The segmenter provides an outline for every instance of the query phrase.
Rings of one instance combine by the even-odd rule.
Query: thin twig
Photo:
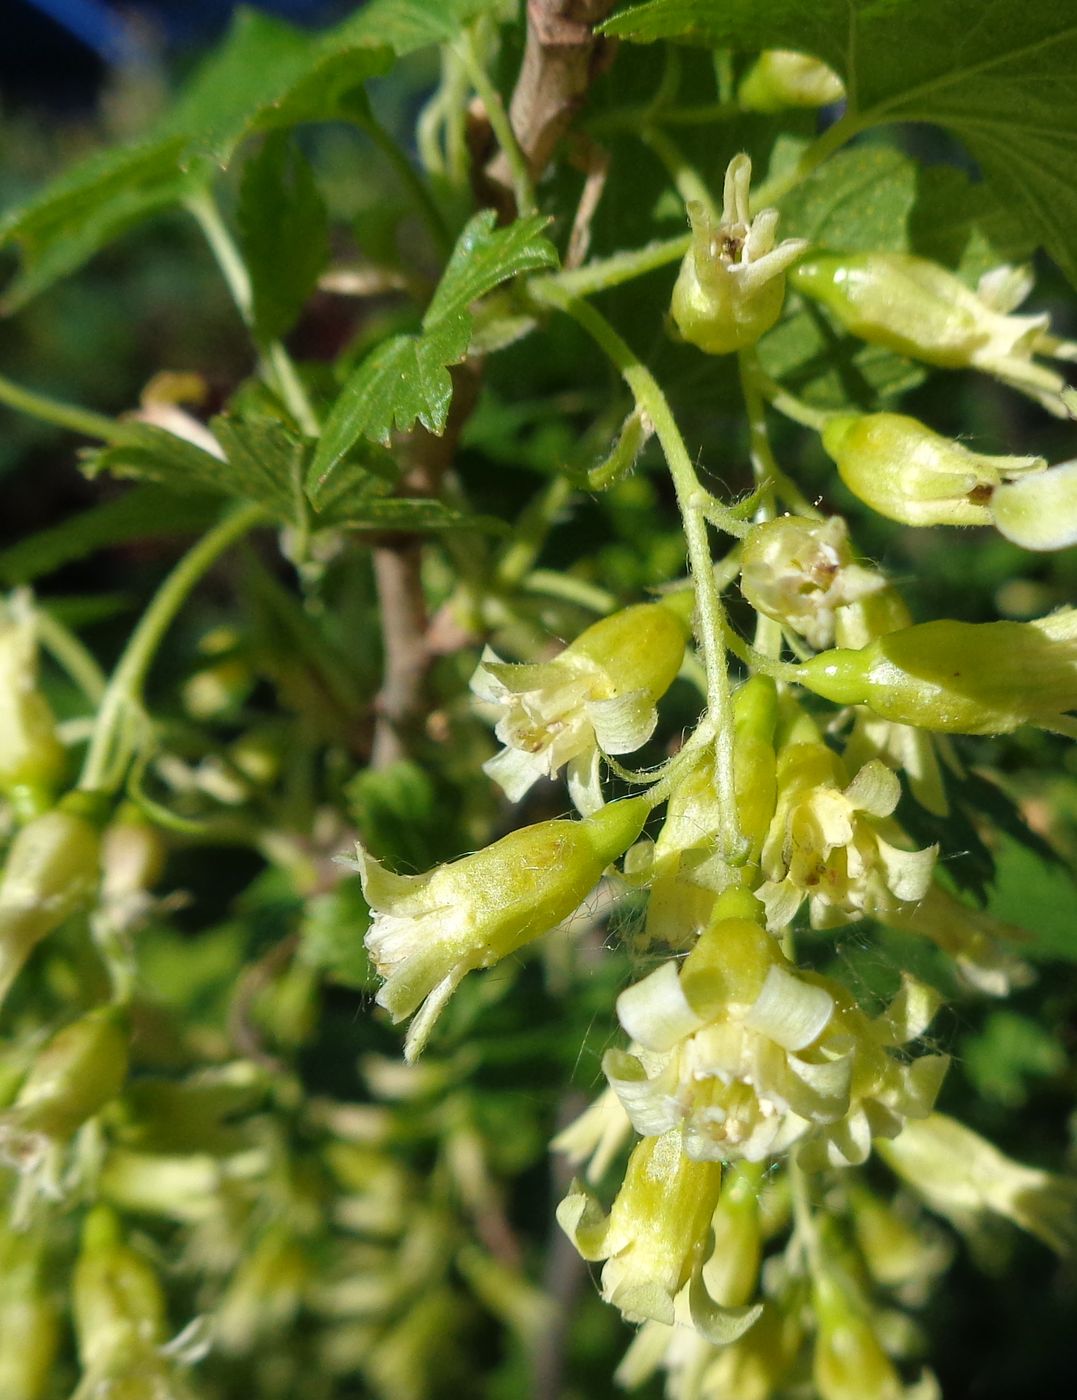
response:
[[[522,65],[509,108],[509,119],[533,180],[542,174],[585,100],[592,83],[613,52],[610,43],[594,34],[594,27],[611,12],[615,0],[527,0],[527,38]],[[503,150],[490,163],[484,173],[491,187],[504,192],[505,211],[512,197],[513,175]]]

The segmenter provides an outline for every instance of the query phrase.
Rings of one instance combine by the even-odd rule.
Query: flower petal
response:
[[[632,1039],[648,1049],[661,1052],[671,1049],[678,1041],[704,1024],[704,1019],[693,1010],[681,988],[677,963],[670,959],[642,980],[623,991],[617,999],[616,1008],[621,1025]]]
[[[657,724],[657,712],[646,691],[639,689],[609,699],[586,701],[584,707],[588,718],[593,727],[600,749],[611,754],[624,754],[634,752],[649,739]]]
[[[790,1051],[800,1050],[813,1043],[822,1033],[833,1014],[834,1004],[832,997],[824,988],[804,981],[776,965],[770,968],[760,992],[744,1019],[744,1024]]]

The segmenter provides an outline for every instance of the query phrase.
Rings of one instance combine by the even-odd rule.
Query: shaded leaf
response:
[[[310,166],[298,149],[282,132],[268,137],[261,150],[246,163],[241,184],[237,218],[240,245],[252,284],[252,310],[255,332],[262,341],[276,340],[290,330],[329,258],[328,213]]]
[[[941,124],[958,135],[1028,231],[1049,251],[1073,283],[1077,283],[1077,186],[1070,177],[1077,154],[1077,10],[1056,0],[938,0],[927,6],[920,0],[768,0],[653,0],[607,21],[606,32],[643,41],[676,38],[741,49],[789,48],[811,53],[836,68],[846,83],[849,110],[860,129],[891,121],[920,121]]]
[[[387,445],[394,429],[407,433],[418,420],[429,432],[443,433],[453,393],[448,367],[465,357],[472,330],[469,304],[518,273],[556,264],[556,251],[540,233],[546,221],[540,217],[523,218],[504,229],[494,229],[495,214],[488,210],[478,213],[462,231],[417,334],[395,336],[367,355],[347,381],[329,415],[311,469],[308,490],[316,504],[340,461],[361,437]]]

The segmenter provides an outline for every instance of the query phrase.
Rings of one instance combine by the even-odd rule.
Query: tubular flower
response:
[[[1028,985],[1034,978],[1033,969],[1013,951],[1028,935],[1019,927],[1006,923],[983,910],[964,904],[934,882],[920,901],[889,911],[884,920],[893,927],[928,938],[952,958],[957,972],[966,983],[980,993],[993,996],[1005,996],[1013,989]]]
[[[788,107],[816,108],[840,101],[844,94],[844,87],[837,73],[821,61],[808,55],[786,50],[767,50],[762,53],[745,76],[738,89],[738,102],[744,109],[763,112],[776,112]]]
[[[717,893],[754,879],[763,845],[774,811],[776,788],[773,736],[777,717],[777,700],[773,682],[757,675],[741,686],[734,698],[734,766],[736,803],[742,832],[750,843],[745,863],[735,868],[725,862],[717,846],[721,819],[711,758],[700,763],[674,788],[668,804],[666,820],[655,842],[646,928],[647,937],[680,949],[690,947],[710,922]]]
[[[796,631],[815,649],[829,646],[834,640],[835,611],[887,586],[883,576],[854,562],[844,521],[839,516],[817,521],[788,515],[752,526],[742,545],[741,591],[754,608]]]
[[[840,759],[822,743],[789,744],[778,757],[778,802],[762,856],[762,870],[767,877],[757,892],[767,911],[767,925],[774,932],[790,923],[804,899],[808,900],[812,927],[821,928],[885,911],[922,898],[929,885],[938,847],[905,851],[884,838],[879,828],[895,833],[884,821],[893,813],[900,796],[900,784],[895,774],[878,759],[869,760],[849,783]]]
[[[1047,314],[1018,316],[1010,314],[1031,290],[1031,280],[1020,270],[1005,265],[985,275],[974,292],[949,270],[929,260],[909,254],[876,252],[852,254],[813,254],[799,263],[791,276],[797,290],[824,303],[844,327],[862,339],[931,364],[952,368],[973,368],[986,372],[1030,394],[1059,417],[1065,413],[1061,396],[1065,380],[1031,359],[1049,329]]]
[[[683,338],[710,354],[726,354],[752,345],[778,321],[785,297],[785,272],[808,245],[801,239],[786,240],[774,246],[779,215],[776,209],[763,209],[753,217],[750,211],[751,160],[741,153],[730,162],[725,177],[722,221],[716,226],[698,201],[687,205],[693,242],[684,260],[672,296],[671,315]]]
[[[37,644],[35,614],[27,592],[16,592],[7,604],[0,603],[0,794],[15,798],[27,790],[32,800],[43,790],[50,788],[61,776],[65,760],[63,748],[56,735],[54,720],[46,700],[37,687]]]
[[[71,1400],[193,1400],[193,1394],[181,1373],[182,1364],[200,1355],[189,1329],[168,1343],[164,1293],[156,1274],[145,1257],[121,1241],[116,1220],[106,1208],[98,1207],[87,1219],[83,1234],[83,1246],[73,1275],[73,1313],[83,1376]]]
[[[865,704],[881,718],[936,731],[975,734],[1009,733],[1026,722],[1068,733],[1074,732],[1074,723],[1065,716],[1077,706],[1077,608],[1067,608],[1032,622],[965,623],[954,621],[930,622],[896,630],[857,650],[839,648],[818,654],[799,668],[802,685],[839,704]]]
[[[912,526],[953,525],[990,525],[993,521],[993,494],[1003,482],[1028,474],[1041,475],[1047,465],[1043,458],[984,455],[970,451],[964,445],[933,432],[914,418],[890,412],[858,416],[838,415],[828,421],[822,437],[824,447],[836,463],[842,480],[858,498],[887,518]]]
[[[886,1146],[883,1154],[888,1165],[916,1190],[930,1208],[964,1229],[973,1224],[979,1215],[988,1212],[1006,1217],[1062,1254],[1077,1248],[1077,1179],[1026,1166],[1004,1155],[988,1141],[947,1115],[932,1113]]]
[[[0,1156],[26,1172],[35,1168],[53,1144],[62,1144],[119,1092],[127,1073],[129,1032],[124,1014],[111,1005],[91,1012],[58,1031],[38,1054],[18,1094],[14,1105],[0,1114]]]
[[[405,1057],[412,1061],[421,1051],[435,1020],[464,976],[473,969],[487,967],[553,928],[584,900],[607,867],[637,837],[649,810],[645,798],[615,802],[583,821],[554,820],[518,830],[477,853],[416,876],[391,874],[359,845],[356,860],[365,897],[373,913],[365,944],[379,974],[386,979],[375,1000],[398,1021],[419,1009],[405,1042]]]
[[[759,1308],[724,1309],[709,1295],[701,1273],[711,1234],[711,1220],[719,1199],[722,1170],[718,1162],[693,1160],[684,1154],[679,1132],[669,1132],[662,1136],[645,1138],[633,1149],[620,1190],[608,1215],[582,1187],[574,1183],[557,1212],[558,1221],[586,1260],[606,1260],[601,1277],[602,1296],[632,1321],[654,1320],[668,1324],[689,1318],[698,1331],[713,1341],[729,1341],[747,1329],[758,1315]]]
[[[813,1350],[813,1377],[820,1400],[918,1400],[938,1395],[937,1388],[916,1387],[910,1392],[903,1387],[898,1372],[884,1350],[866,1307],[850,1290],[828,1275],[823,1275],[814,1281],[813,1298],[818,1327]]]
[[[34,947],[63,922],[89,905],[99,879],[99,839],[96,827],[79,813],[77,801],[68,808],[61,806],[34,819],[18,833],[9,850],[0,883],[0,1005]]]
[[[500,708],[495,734],[506,747],[483,767],[515,802],[542,776],[552,777],[567,764],[570,795],[585,815],[603,805],[599,777],[599,753],[626,754],[638,749],[652,734],[657,723],[656,701],[666,692],[680,668],[686,640],[685,626],[673,611],[659,604],[643,604],[625,609],[591,626],[550,662],[531,664],[504,663],[488,648],[470,683],[475,696]]]
[[[618,998],[618,1019],[635,1043],[630,1052],[608,1051],[602,1066],[637,1131],[649,1136],[680,1130],[686,1154],[696,1161],[760,1160],[800,1144],[800,1159],[806,1166],[860,1164],[868,1156],[873,1138],[898,1134],[907,1118],[929,1113],[949,1061],[930,1054],[904,1063],[889,1052],[922,1035],[938,1003],[929,991],[910,979],[886,1012],[870,1021],[838,984],[816,975],[798,972],[758,923],[743,917],[719,917],[681,965],[669,961]]]

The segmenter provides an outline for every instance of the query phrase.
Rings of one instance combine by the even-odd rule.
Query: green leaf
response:
[[[6,587],[30,582],[93,553],[132,540],[167,537],[201,531],[220,517],[219,497],[202,494],[182,497],[155,484],[135,488],[114,499],[80,512],[57,525],[31,535],[0,552],[0,582]]]
[[[252,421],[218,417],[209,425],[225,456],[224,460],[157,426],[135,422],[124,423],[119,440],[87,455],[86,470],[92,476],[104,470],[118,476],[158,482],[177,492],[206,492],[263,505],[283,522],[296,523],[306,511],[302,487],[308,448],[284,427],[266,420]]]
[[[1031,235],[1042,242],[1072,282],[1077,283],[1077,186],[1071,177],[1077,151],[1077,11],[1058,0],[938,0],[811,0],[654,0],[608,20],[606,33],[643,41],[674,37],[735,49],[791,48],[815,55],[834,67],[845,80],[851,117],[860,130],[882,122],[919,121],[943,125],[959,137]]]
[[[5,310],[14,310],[60,277],[74,270],[106,244],[153,212],[182,200],[229,163],[240,143],[251,134],[300,122],[329,120],[349,115],[363,82],[388,68],[391,56],[365,13],[318,37],[252,11],[240,11],[223,46],[206,61],[174,108],[146,143],[99,154],[73,168],[0,221],[0,245],[16,245],[21,253],[23,269],[6,291]]]
[[[329,257],[328,212],[308,162],[287,135],[274,132],[244,167],[237,216],[240,246],[251,280],[255,334],[265,343],[279,338],[291,329]]]
[[[417,334],[395,336],[368,355],[347,381],[329,415],[311,468],[308,489],[315,504],[344,456],[361,437],[387,445],[394,429],[407,433],[418,420],[430,433],[443,433],[453,392],[448,367],[465,358],[472,331],[470,304],[518,273],[556,265],[557,253],[541,233],[546,221],[537,216],[520,219],[505,229],[494,229],[495,214],[488,210],[478,213],[462,231]]]

